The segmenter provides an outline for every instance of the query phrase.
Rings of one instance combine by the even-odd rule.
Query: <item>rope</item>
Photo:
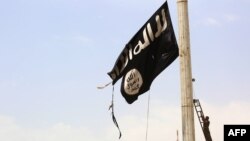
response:
[[[112,119],[119,132],[119,140],[121,138],[122,134],[121,135],[121,130],[120,129],[117,121],[114,114],[114,87],[113,85],[112,94],[112,98],[111,105],[109,107],[109,111],[111,108]]]
[[[147,108],[147,118],[146,131],[146,136],[145,140],[147,141],[148,137],[148,131],[149,119],[149,115],[150,101],[150,92],[149,90],[148,98],[148,102],[147,105],[148,103]]]
[[[110,82],[108,83],[103,86],[97,86],[97,89],[103,89],[111,84],[113,82]]]

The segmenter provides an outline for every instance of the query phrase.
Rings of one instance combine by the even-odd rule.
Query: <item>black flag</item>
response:
[[[123,96],[129,104],[133,103],[137,99],[139,95],[149,90],[152,82],[158,75],[178,57],[178,47],[173,29],[171,20],[168,8],[167,1],[152,15],[152,16],[142,27],[127,44],[119,56],[112,70],[107,74],[112,78],[113,82],[112,81],[113,86],[122,76],[121,92]]]

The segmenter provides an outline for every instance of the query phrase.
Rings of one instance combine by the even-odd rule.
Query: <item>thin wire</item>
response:
[[[148,97],[148,101],[147,114],[147,118],[146,131],[146,141],[147,141],[148,137],[148,130],[149,120],[149,116],[150,108],[149,110],[150,106],[150,89],[149,91]]]

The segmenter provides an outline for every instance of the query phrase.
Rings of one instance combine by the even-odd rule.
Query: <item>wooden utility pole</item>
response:
[[[180,66],[181,86],[181,94],[182,124],[182,131],[183,141],[195,141],[195,136],[194,119],[193,98],[192,77],[191,61],[190,50],[190,38],[189,29],[188,8],[188,0],[177,0],[178,11],[178,15],[179,35],[179,52]]]

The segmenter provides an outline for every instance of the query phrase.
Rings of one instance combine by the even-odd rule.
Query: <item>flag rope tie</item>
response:
[[[112,98],[111,105],[109,107],[109,111],[111,108],[112,119],[115,125],[119,131],[119,139],[120,139],[122,135],[117,121],[114,114],[114,87],[113,85],[112,94]]]
[[[110,82],[108,83],[103,86],[97,86],[97,89],[103,89],[110,85],[112,82]]]

